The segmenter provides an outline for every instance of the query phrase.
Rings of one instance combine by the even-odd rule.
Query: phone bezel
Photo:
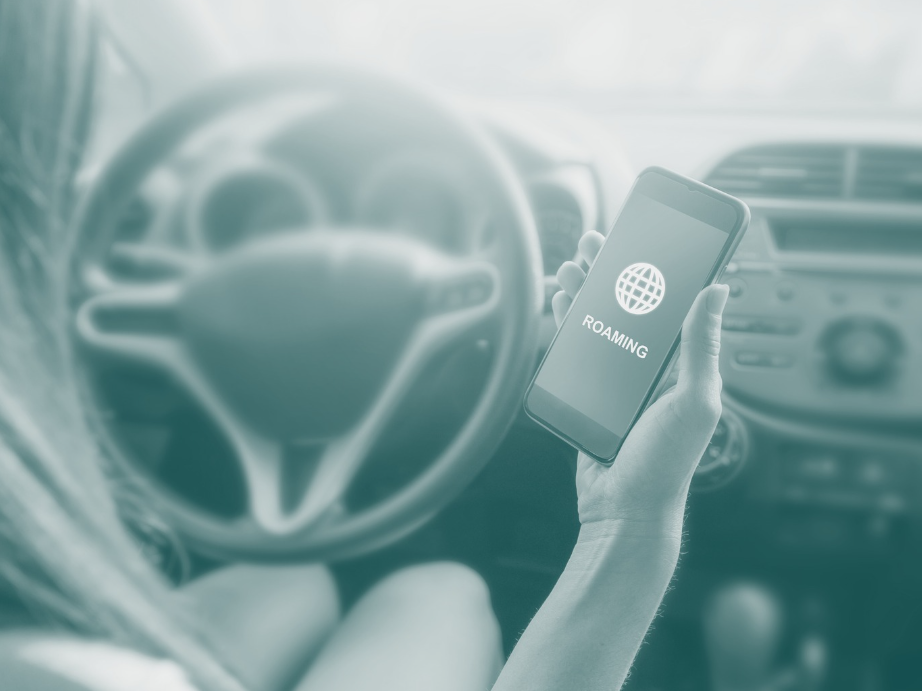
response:
[[[681,329],[671,346],[667,356],[653,379],[624,435],[620,436],[604,428],[610,435],[614,449],[610,452],[588,449],[584,443],[574,438],[572,430],[593,430],[600,425],[536,384],[537,377],[557,339],[557,335],[567,323],[570,313],[568,312],[535,372],[523,400],[524,409],[528,416],[557,436],[603,465],[610,466],[615,460],[625,440],[642,414],[650,404],[652,396],[673,363],[681,337]],[[652,166],[641,171],[626,197],[621,209],[635,192],[643,179],[649,175],[658,175],[683,186],[688,192],[705,195],[735,210],[736,217],[728,231],[728,238],[701,288],[702,289],[718,280],[737,247],[749,223],[750,215],[748,206],[740,200],[702,183],[657,166]],[[556,422],[549,421],[546,413],[542,414],[530,408],[529,401],[537,388],[557,403],[553,413],[559,416]],[[686,215],[690,215],[686,209],[662,198],[647,194],[658,201]],[[612,225],[612,230],[621,214],[620,210]],[[696,217],[721,230],[720,226]],[[579,291],[572,301],[575,305],[579,297]],[[611,228],[606,238],[606,244],[611,234]]]

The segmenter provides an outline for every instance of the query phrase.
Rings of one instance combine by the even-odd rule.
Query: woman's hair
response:
[[[0,0],[0,580],[37,615],[66,629],[176,660],[203,689],[223,691],[242,688],[193,633],[193,627],[177,615],[177,598],[122,521],[133,516],[129,484],[115,479],[85,417],[69,357],[66,282],[67,221],[73,201],[73,182],[87,136],[91,111],[98,27],[92,12],[79,0]]]

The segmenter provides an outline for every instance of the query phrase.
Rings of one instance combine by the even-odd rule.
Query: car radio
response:
[[[794,413],[849,419],[867,423],[896,422],[922,418],[922,207],[899,204],[749,199],[753,215],[750,227],[724,277],[732,294],[723,319],[722,372],[726,390],[741,400]]]

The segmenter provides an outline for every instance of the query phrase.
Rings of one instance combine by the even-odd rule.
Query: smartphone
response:
[[[610,465],[668,369],[678,346],[682,324],[700,290],[719,278],[749,223],[749,208],[739,200],[703,184],[657,167],[644,169],[635,182],[586,279],[569,310],[526,393],[524,403],[527,414],[556,435],[605,465]]]

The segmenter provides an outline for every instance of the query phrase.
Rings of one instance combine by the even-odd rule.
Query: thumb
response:
[[[682,331],[679,376],[676,393],[683,406],[699,409],[703,412],[715,412],[719,415],[721,382],[719,371],[719,358],[722,314],[729,295],[729,285],[717,284],[708,287],[700,292],[684,322]]]

